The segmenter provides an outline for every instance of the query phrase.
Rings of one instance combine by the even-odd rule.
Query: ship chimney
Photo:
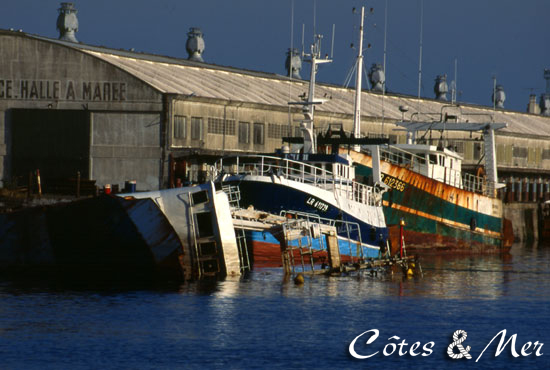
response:
[[[287,57],[285,63],[285,67],[287,71],[287,75],[293,78],[297,79],[301,79],[300,73],[302,66],[302,62],[298,50],[294,48],[292,49],[289,48],[287,52]],[[289,69],[292,68],[292,70]]]
[[[504,102],[506,99],[505,93],[502,85],[497,85],[495,91],[492,96],[492,100],[494,103],[496,108],[504,108]]]
[[[75,32],[78,31],[78,20],[76,15],[77,11],[74,7],[74,3],[65,2],[61,2],[61,7],[57,10],[59,11],[59,15],[57,19],[57,29],[59,32],[59,39],[61,40],[73,42],[77,43],[78,41],[75,36]]]
[[[371,84],[371,89],[372,91],[376,91],[383,92],[384,90],[385,78],[385,74],[381,64],[379,64],[373,63],[370,69],[368,74],[369,80]]]
[[[186,44],[186,49],[189,55],[188,59],[195,61],[204,62],[203,57],[202,59],[202,54],[205,48],[205,42],[204,44],[203,34],[200,28],[192,27],[187,34],[188,38]]]
[[[446,81],[446,74],[442,75],[438,75],[435,80],[434,91],[437,100],[446,101],[448,100],[446,95],[448,91],[448,85]]]
[[[529,97],[529,102],[527,108],[527,113],[536,114],[540,114],[540,109],[536,101],[536,94],[531,94]]]

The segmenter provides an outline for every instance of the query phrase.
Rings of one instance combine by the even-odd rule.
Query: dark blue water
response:
[[[67,282],[42,282],[0,281],[0,369],[121,369],[233,368],[237,369],[300,368],[364,369],[373,367],[402,368],[503,368],[550,369],[550,247],[515,245],[509,256],[467,257],[455,259],[423,258],[424,278],[403,280],[400,276],[386,277],[355,276],[306,278],[305,284],[300,286],[285,281],[278,269],[255,271],[248,279],[161,286],[110,286],[93,287]],[[472,359],[451,360],[446,353],[454,330],[465,330]],[[499,357],[494,357],[500,335],[476,362],[485,347],[503,329],[507,330],[506,339],[517,333],[515,348],[520,357],[513,357],[509,343]],[[354,359],[349,352],[349,345],[355,337],[370,329],[379,329],[379,337],[366,347],[367,335],[358,340],[354,348],[361,355],[378,354],[365,360]],[[383,355],[385,344],[404,341],[402,357],[399,348],[390,356]],[[538,357],[532,346],[521,356],[521,348],[526,342],[544,343]],[[410,356],[410,346],[420,341],[416,356]],[[428,342],[434,342],[431,354],[421,348]]]

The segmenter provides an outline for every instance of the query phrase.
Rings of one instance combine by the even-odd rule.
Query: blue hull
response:
[[[350,242],[347,240],[339,239],[338,242],[340,254],[342,256],[350,256],[356,258],[362,257],[363,258],[379,258],[379,249],[375,247],[370,247],[363,244],[362,251],[358,248],[356,243]],[[246,234],[247,241],[254,243],[259,243],[272,244],[275,248],[279,247],[279,241],[271,234],[267,232],[249,231]],[[312,239],[310,243],[313,250],[318,251],[326,250],[327,243],[325,235],[321,235],[321,239]],[[301,241],[295,240],[288,243],[293,247],[298,247],[299,245],[308,246],[308,240],[304,237]]]
[[[381,245],[385,248],[389,230],[385,227],[377,227],[357,218],[352,216],[340,209],[320,200],[316,203],[312,201],[312,195],[308,193],[291,187],[273,183],[256,181],[243,181],[224,183],[239,187],[241,196],[240,207],[245,208],[252,206],[256,209],[278,215],[282,211],[295,211],[316,214],[323,218],[357,223],[361,235],[360,239],[356,230],[348,234],[347,230],[338,230],[339,236],[356,240],[361,240],[362,244],[369,245],[363,247],[363,257],[378,257],[378,249]],[[341,255],[350,255],[349,243],[343,240],[339,240]],[[253,241],[266,242],[267,238],[263,233],[253,234]],[[358,256],[354,252],[352,256]],[[354,244],[352,249],[356,248]],[[274,237],[275,243],[278,244]]]

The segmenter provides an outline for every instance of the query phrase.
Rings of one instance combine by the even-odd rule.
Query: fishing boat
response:
[[[322,99],[315,98],[315,76],[318,64],[331,62],[329,58],[321,58],[320,45],[321,38],[318,34],[307,60],[312,65],[307,100],[295,103],[303,106],[304,119],[301,124],[303,138],[299,138],[303,144],[299,153],[290,153],[290,146],[285,146],[277,153],[266,155],[245,155],[224,157],[218,161],[215,167],[218,182],[224,187],[238,187],[240,195],[240,207],[250,207],[271,213],[279,214],[283,213],[290,217],[302,217],[311,218],[318,222],[335,225],[338,231],[340,254],[351,261],[355,259],[377,258],[381,252],[385,252],[389,235],[382,209],[382,195],[386,188],[358,183],[355,179],[354,167],[350,156],[344,153],[321,154],[317,153],[317,138],[313,127],[315,106],[323,103]],[[281,254],[278,239],[266,232],[249,232],[247,237],[252,246],[254,265],[281,265]],[[322,260],[325,249],[322,241],[315,248],[319,253],[313,257]],[[381,140],[367,141],[363,143],[379,143]]]
[[[507,126],[503,123],[431,122],[398,122],[398,126],[407,131],[408,143],[389,145],[381,149],[380,169],[383,182],[392,189],[383,195],[384,213],[388,224],[396,224],[403,220],[406,224],[405,235],[408,250],[413,252],[430,253],[502,253],[510,250],[513,240],[513,234],[511,222],[504,218],[502,201],[497,197],[497,190],[505,186],[498,181],[495,150],[494,131]],[[462,156],[451,147],[443,145],[444,141],[436,145],[424,139],[431,130],[439,132],[453,131],[482,132],[484,140],[484,153],[485,163],[475,175],[462,172]],[[349,152],[354,161],[356,174],[367,178],[372,175],[372,157],[364,152]],[[392,242],[397,238],[393,235]]]

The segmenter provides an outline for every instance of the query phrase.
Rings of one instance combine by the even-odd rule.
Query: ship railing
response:
[[[239,175],[276,176],[303,183],[312,184],[325,190],[330,191],[337,192],[339,196],[351,200],[364,204],[374,206],[379,206],[381,202],[381,196],[376,189],[371,186],[365,185],[344,177],[336,175],[332,172],[317,166],[289,159],[269,156],[253,156],[241,156],[225,158],[225,165],[223,157],[217,164],[217,171]]]
[[[357,222],[331,219],[322,217],[319,215],[310,213],[291,210],[284,210],[279,213],[282,216],[289,219],[304,220],[313,225],[323,224],[335,227],[338,233],[339,238],[346,242],[349,249],[349,255],[354,263],[354,258],[364,258],[367,254],[362,243],[361,231],[360,226]]]
[[[230,207],[236,208],[240,208],[240,205],[241,195],[239,186],[224,185],[223,187],[222,185],[222,191],[227,195]]]
[[[402,165],[413,167],[426,164],[426,157],[422,156],[409,152],[397,147],[391,147],[391,149],[386,147],[380,146],[380,152],[381,160],[394,164],[404,166]]]
[[[462,178],[463,182],[463,188],[466,190],[482,194],[486,193],[488,189],[487,183],[483,177],[478,176],[468,173],[464,173]]]
[[[486,195],[492,193],[491,188],[485,179],[482,177],[467,173],[464,173],[460,170],[445,167],[443,172],[437,174],[434,170],[435,166],[431,166],[431,173],[428,174],[430,178],[468,191]],[[427,159],[424,157],[393,146],[391,150],[380,147],[381,159],[390,163],[407,167],[416,172],[421,173],[420,166],[425,167]]]

